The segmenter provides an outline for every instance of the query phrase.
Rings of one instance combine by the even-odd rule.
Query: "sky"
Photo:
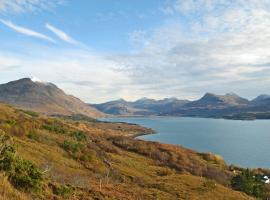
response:
[[[182,99],[197,99],[207,92],[222,94],[233,92],[241,96],[251,99],[261,94],[270,94],[270,0],[120,0],[0,0],[0,84],[26,77],[36,77],[45,82],[52,82],[69,94],[76,96],[89,103],[98,103],[121,98],[132,100],[144,97],[159,99],[170,97],[176,97]]]

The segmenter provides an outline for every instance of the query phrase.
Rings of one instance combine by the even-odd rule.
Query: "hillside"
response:
[[[144,199],[179,200],[183,199],[196,200],[222,199],[235,200],[250,200],[254,198],[233,190],[229,187],[231,179],[234,175],[233,170],[228,167],[220,157],[210,154],[202,154],[182,147],[138,140],[131,137],[139,133],[152,133],[152,130],[131,124],[121,123],[108,123],[96,121],[81,121],[59,118],[49,118],[33,112],[18,110],[0,103],[0,199],[6,200],[59,199],[83,200],[98,199],[121,199],[125,200]]]
[[[65,94],[64,92],[55,85],[51,83],[46,83],[33,80],[28,78],[24,78],[19,80],[0,85],[0,102],[10,104],[19,108],[31,110],[39,112],[50,115],[58,114],[67,115],[77,114],[81,114],[92,117],[100,117],[104,115],[104,114],[94,108],[89,106],[77,98],[73,96]]]
[[[124,99],[120,99],[118,100],[112,101],[101,104],[94,104],[90,105],[101,111],[108,114],[115,115],[128,116],[133,115],[131,116],[142,115],[150,115],[154,113],[150,111],[142,108],[137,108],[133,106],[132,102],[125,101]]]
[[[166,98],[161,100],[157,100],[145,98],[142,98],[138,100],[133,102],[129,101],[125,101],[124,99],[121,99],[100,104],[94,104],[90,105],[105,113],[114,115],[129,116],[141,116],[158,115],[162,115],[166,113],[171,112],[189,102],[190,101],[184,100],[180,100],[176,98]]]
[[[218,95],[210,93],[206,93],[202,98],[196,101],[194,101],[184,105],[185,108],[223,108],[237,106],[245,106],[249,104],[249,102],[248,100],[238,96],[235,94]]]

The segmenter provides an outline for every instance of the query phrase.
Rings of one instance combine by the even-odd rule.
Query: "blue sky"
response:
[[[38,10],[39,8],[32,12],[27,10],[22,12],[7,12],[1,13],[1,18],[8,21],[11,21],[19,26],[28,27],[33,30],[43,33],[51,37],[55,36],[51,32],[44,27],[44,24],[49,23],[56,27],[60,28],[92,49],[99,52],[104,53],[108,52],[112,53],[125,52],[130,50],[130,45],[129,34],[135,30],[150,30],[159,26],[163,19],[164,15],[160,9],[164,5],[164,1],[158,0],[150,0],[146,1],[140,0],[135,1],[117,0],[70,0],[65,1],[59,1],[59,4],[55,3],[47,9]],[[21,37],[15,32],[6,27],[2,23],[1,29],[5,31],[1,37],[1,41],[12,40],[18,42],[33,42],[32,38]],[[67,47],[63,44],[60,44],[56,47]],[[57,2],[57,0],[51,0],[51,2]]]
[[[257,95],[264,93],[270,93],[268,85],[270,81],[270,44],[270,1],[240,0],[120,0],[0,0],[0,84],[13,80],[25,77],[36,77],[44,81],[53,82],[68,93],[79,97],[88,102],[101,102],[113,99],[123,98],[133,100],[144,96],[157,99],[174,96],[183,99],[195,99],[207,92],[211,92],[220,94],[234,92],[248,98],[253,98]]]

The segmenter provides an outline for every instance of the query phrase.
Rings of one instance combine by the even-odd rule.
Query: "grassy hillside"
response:
[[[202,154],[182,147],[138,140],[129,137],[143,133],[149,133],[153,131],[136,125],[121,123],[109,123],[94,121],[82,121],[60,118],[50,118],[31,112],[17,110],[9,106],[0,104],[0,200],[6,200],[55,199],[59,200],[64,199],[121,199],[125,200],[142,199],[162,199],[167,200],[180,199],[231,200],[254,199],[246,194],[232,190],[229,186],[234,175],[221,158],[211,154]]]

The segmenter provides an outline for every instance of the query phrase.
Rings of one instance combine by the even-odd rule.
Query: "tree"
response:
[[[241,174],[234,177],[231,182],[231,185],[233,189],[244,192],[249,195],[256,196],[254,197],[260,198],[264,196],[265,192],[265,186],[263,182],[261,181],[260,176],[253,174],[249,169],[245,169]]]

